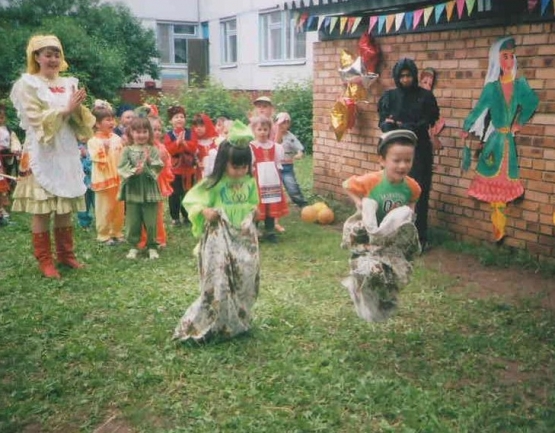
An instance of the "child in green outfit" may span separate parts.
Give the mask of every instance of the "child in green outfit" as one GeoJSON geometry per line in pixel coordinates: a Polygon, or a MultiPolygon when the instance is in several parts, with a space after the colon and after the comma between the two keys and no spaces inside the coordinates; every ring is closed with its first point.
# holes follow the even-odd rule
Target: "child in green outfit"
{"type": "Polygon", "coordinates": [[[158,149],[154,145],[154,133],[148,117],[136,117],[131,122],[126,131],[129,144],[124,148],[118,168],[118,172],[122,180],[118,197],[119,200],[125,201],[126,207],[126,227],[125,231],[126,239],[132,247],[126,257],[134,260],[138,254],[136,246],[139,242],[141,237],[141,230],[144,224],[147,234],[147,240],[146,244],[150,260],[158,258],[156,238],[158,204],[162,199],[157,179],[164,165],[160,157],[158,149]]]}

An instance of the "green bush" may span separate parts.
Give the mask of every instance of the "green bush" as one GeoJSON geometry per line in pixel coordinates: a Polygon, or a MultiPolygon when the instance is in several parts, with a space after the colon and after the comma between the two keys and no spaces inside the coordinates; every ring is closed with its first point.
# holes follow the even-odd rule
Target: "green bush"
{"type": "Polygon", "coordinates": [[[276,108],[276,113],[284,111],[289,113],[292,119],[291,126],[291,132],[296,135],[303,145],[307,154],[312,154],[313,140],[313,99],[312,82],[309,80],[301,81],[289,81],[278,84],[272,95],[272,99],[276,108]]]}
{"type": "Polygon", "coordinates": [[[195,83],[184,87],[178,95],[168,95],[162,94],[155,102],[152,97],[149,102],[154,102],[158,104],[161,117],[167,121],[167,108],[173,105],[180,105],[184,107],[187,113],[188,120],[198,113],[205,113],[213,120],[223,116],[233,120],[238,119],[247,123],[247,113],[252,107],[251,100],[247,92],[233,91],[224,88],[222,84],[214,80],[206,80],[202,86],[195,83]]]}

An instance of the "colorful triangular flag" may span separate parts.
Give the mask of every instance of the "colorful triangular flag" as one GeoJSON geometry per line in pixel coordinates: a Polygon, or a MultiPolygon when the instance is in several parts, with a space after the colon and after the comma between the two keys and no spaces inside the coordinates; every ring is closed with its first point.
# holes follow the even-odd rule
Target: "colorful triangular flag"
{"type": "Polygon", "coordinates": [[[308,19],[306,29],[307,31],[311,28],[313,23],[317,17],[310,15],[308,19]]]}
{"type": "MultiPolygon", "coordinates": [[[[371,33],[372,30],[378,21],[378,17],[376,16],[371,16],[369,22],[368,33],[371,33]]],[[[379,29],[378,30],[379,32],[379,29]]]]}
{"type": "Polygon", "coordinates": [[[318,16],[318,20],[317,29],[320,30],[322,26],[325,22],[325,18],[326,18],[323,14],[322,16],[318,16]]]}
{"type": "Polygon", "coordinates": [[[544,14],[546,10],[550,0],[541,0],[541,15],[545,15],[544,14]]]}
{"type": "Polygon", "coordinates": [[[404,12],[400,13],[397,13],[395,16],[395,25],[396,31],[399,31],[403,23],[404,18],[405,14],[404,12]]]}
{"type": "Polygon", "coordinates": [[[469,17],[470,17],[473,11],[476,1],[477,0],[466,0],[467,12],[469,17]]]}
{"type": "Polygon", "coordinates": [[[390,32],[394,22],[395,22],[395,15],[393,14],[386,16],[386,30],[388,33],[390,32]]]}
{"type": "Polygon", "coordinates": [[[383,32],[386,20],[386,16],[379,16],[378,21],[378,33],[382,33],[383,32]]]}
{"type": "Polygon", "coordinates": [[[539,0],[528,0],[528,11],[530,12],[535,8],[538,3],[539,0]]]}
{"type": "Polygon", "coordinates": [[[431,6],[424,9],[424,25],[426,26],[428,23],[430,17],[434,10],[434,6],[431,6]]]}
{"type": "Polygon", "coordinates": [[[435,20],[437,24],[440,20],[442,14],[445,9],[446,4],[444,3],[442,3],[435,6],[435,20]]]}
{"type": "Polygon", "coordinates": [[[330,24],[329,33],[331,34],[333,31],[338,21],[338,17],[331,17],[330,20],[330,24]]]}
{"type": "Polygon", "coordinates": [[[453,12],[455,5],[455,0],[452,0],[446,3],[447,18],[447,21],[450,22],[453,12]]]}
{"type": "Polygon", "coordinates": [[[355,19],[352,28],[352,33],[354,33],[356,31],[362,20],[362,17],[355,17],[355,19]]]}
{"type": "Polygon", "coordinates": [[[343,33],[346,27],[347,21],[348,23],[348,18],[346,17],[340,17],[339,20],[340,23],[339,32],[341,34],[343,33]]]}
{"type": "Polygon", "coordinates": [[[417,29],[416,28],[421,20],[424,11],[423,9],[419,9],[414,11],[413,25],[413,29],[417,29]]]}
{"type": "Polygon", "coordinates": [[[412,28],[413,18],[414,13],[412,11],[410,12],[406,12],[405,15],[405,25],[407,30],[411,29],[412,28]]]}
{"type": "Polygon", "coordinates": [[[456,0],[457,10],[458,18],[461,19],[464,11],[465,0],[456,0]]]}
{"type": "Polygon", "coordinates": [[[355,21],[355,17],[348,17],[347,22],[347,27],[346,29],[347,33],[351,33],[352,32],[352,28],[355,21]]]}

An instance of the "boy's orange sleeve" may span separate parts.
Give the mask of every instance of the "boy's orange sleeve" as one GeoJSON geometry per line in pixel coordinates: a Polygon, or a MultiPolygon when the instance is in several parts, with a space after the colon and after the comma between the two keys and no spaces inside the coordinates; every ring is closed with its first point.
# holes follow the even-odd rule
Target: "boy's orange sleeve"
{"type": "Polygon", "coordinates": [[[417,202],[420,197],[421,193],[421,188],[417,182],[412,178],[407,176],[406,179],[407,184],[411,190],[411,194],[410,203],[414,203],[417,202]]]}
{"type": "Polygon", "coordinates": [[[369,173],[364,175],[358,176],[353,176],[349,178],[343,182],[343,188],[352,193],[358,196],[363,197],[367,197],[374,187],[382,180],[382,175],[381,171],[376,173],[369,173]]]}

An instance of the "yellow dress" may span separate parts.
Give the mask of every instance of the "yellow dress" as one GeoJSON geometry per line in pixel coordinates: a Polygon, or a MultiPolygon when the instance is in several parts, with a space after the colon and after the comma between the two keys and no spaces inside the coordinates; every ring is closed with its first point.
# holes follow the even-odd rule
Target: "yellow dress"
{"type": "Polygon", "coordinates": [[[32,214],[65,213],[72,211],[81,211],[85,209],[84,196],[86,189],[77,141],[77,136],[87,138],[92,135],[92,127],[96,120],[87,108],[82,106],[66,117],[62,113],[69,101],[71,94],[78,85],[78,79],[71,77],[60,77],[48,82],[36,75],[24,74],[13,86],[10,97],[18,113],[20,124],[27,135],[22,149],[26,155],[23,160],[28,162],[29,174],[19,180],[13,195],[13,211],[27,212],[32,214]]]}

